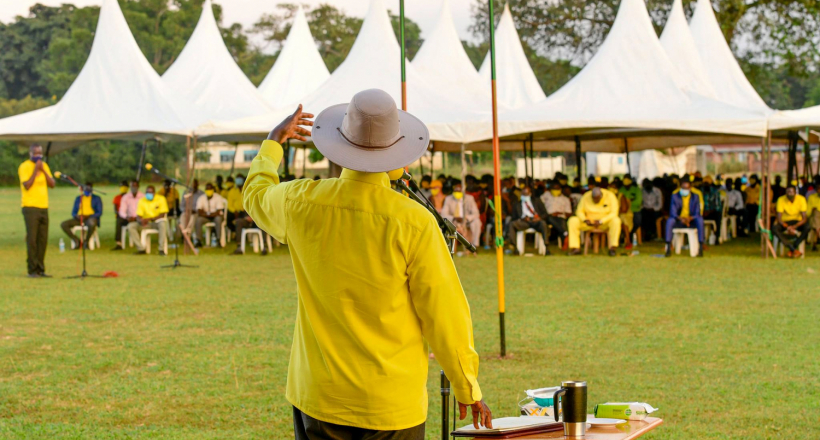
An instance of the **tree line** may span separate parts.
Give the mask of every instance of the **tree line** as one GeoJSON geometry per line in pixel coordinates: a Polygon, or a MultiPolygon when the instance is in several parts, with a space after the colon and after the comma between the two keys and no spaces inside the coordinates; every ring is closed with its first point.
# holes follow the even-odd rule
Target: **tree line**
{"type": "MultiPolygon", "coordinates": [[[[820,104],[820,3],[815,0],[712,0],[725,35],[749,79],[767,103],[776,108],[795,108],[820,104]]],[[[55,104],[63,96],[81,70],[90,51],[100,7],[79,7],[69,4],[53,7],[35,4],[28,13],[0,26],[0,118],[55,104]]],[[[614,20],[620,0],[508,0],[530,64],[547,95],[558,89],[576,74],[602,43],[614,20]]],[[[119,0],[129,27],[145,56],[160,75],[174,63],[192,33],[201,13],[203,0],[119,0]]],[[[225,43],[238,64],[253,83],[258,85],[272,66],[289,30],[296,4],[287,3],[278,5],[250,27],[222,22],[222,7],[215,3],[214,9],[225,43]]],[[[53,166],[71,169],[81,178],[101,182],[112,182],[134,177],[141,145],[131,142],[100,141],[90,143],[52,157],[53,166]]],[[[308,21],[319,51],[331,72],[343,62],[354,42],[363,21],[328,3],[307,8],[308,21]]],[[[485,0],[473,0],[471,29],[475,41],[463,41],[465,50],[477,68],[488,51],[487,15],[489,6],[485,0]]],[[[27,147],[0,141],[0,183],[16,183],[16,167],[25,157],[27,147]]],[[[184,145],[168,144],[161,149],[149,149],[149,159],[168,170],[180,167],[184,160],[184,145]]],[[[424,41],[418,24],[407,19],[405,32],[408,56],[411,60],[424,41]]],[[[661,30],[671,7],[671,0],[646,0],[657,31],[661,30]]],[[[690,15],[696,1],[684,0],[686,10],[690,15]]],[[[394,30],[398,31],[398,17],[391,12],[394,30]]],[[[497,12],[503,7],[502,1],[496,1],[497,12]]]]}

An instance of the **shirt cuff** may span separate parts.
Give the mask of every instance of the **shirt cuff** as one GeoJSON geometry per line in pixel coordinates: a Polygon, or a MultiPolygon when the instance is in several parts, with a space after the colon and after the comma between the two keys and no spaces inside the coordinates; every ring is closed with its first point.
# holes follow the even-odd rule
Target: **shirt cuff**
{"type": "Polygon", "coordinates": [[[264,156],[268,157],[274,161],[274,163],[279,163],[283,156],[283,149],[281,145],[277,142],[272,140],[265,140],[262,144],[260,150],[258,154],[264,156]]]}

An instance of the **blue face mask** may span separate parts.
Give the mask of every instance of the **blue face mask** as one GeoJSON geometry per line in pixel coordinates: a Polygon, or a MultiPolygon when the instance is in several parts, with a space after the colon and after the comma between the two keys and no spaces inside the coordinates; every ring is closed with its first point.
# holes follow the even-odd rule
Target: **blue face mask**
{"type": "Polygon", "coordinates": [[[43,156],[38,156],[40,155],[31,157],[31,161],[36,162],[37,162],[43,159],[43,156]]]}
{"type": "Polygon", "coordinates": [[[153,201],[155,195],[153,194],[155,193],[147,193],[146,195],[145,193],[145,198],[149,201],[153,201]]]}
{"type": "Polygon", "coordinates": [[[84,190],[86,191],[83,191],[84,196],[88,197],[91,196],[92,192],[93,191],[88,190],[84,190]]]}
{"type": "Polygon", "coordinates": [[[686,189],[682,189],[680,190],[680,194],[682,197],[686,197],[690,195],[690,190],[686,189]]]}
{"type": "Polygon", "coordinates": [[[238,178],[235,178],[235,184],[238,186],[242,186],[244,183],[244,178],[240,177],[236,177],[238,178]]]}

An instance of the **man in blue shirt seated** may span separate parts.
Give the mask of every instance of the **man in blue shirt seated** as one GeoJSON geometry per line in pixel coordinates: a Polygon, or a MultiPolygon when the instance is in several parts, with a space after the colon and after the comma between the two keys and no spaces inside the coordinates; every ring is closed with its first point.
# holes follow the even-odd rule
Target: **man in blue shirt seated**
{"type": "Polygon", "coordinates": [[[82,241],[82,245],[88,248],[88,239],[93,236],[96,229],[99,225],[100,219],[103,212],[103,204],[101,198],[93,193],[93,186],[89,181],[84,186],[80,187],[81,194],[75,199],[72,211],[72,218],[63,222],[61,226],[62,229],[74,243],[73,249],[80,249],[81,239],[72,232],[72,228],[83,225],[84,224],[88,229],[82,241]]]}
{"type": "Polygon", "coordinates": [[[700,244],[698,256],[703,257],[704,229],[704,223],[701,211],[701,203],[699,195],[691,190],[691,182],[685,179],[680,182],[680,190],[672,195],[669,216],[665,227],[666,256],[670,258],[672,249],[671,245],[673,234],[673,229],[678,228],[696,228],[698,233],[698,240],[700,244]]]}

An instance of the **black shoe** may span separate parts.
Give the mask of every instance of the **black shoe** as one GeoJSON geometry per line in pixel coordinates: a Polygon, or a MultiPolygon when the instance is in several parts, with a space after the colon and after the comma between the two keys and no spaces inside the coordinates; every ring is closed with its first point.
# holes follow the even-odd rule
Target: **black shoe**
{"type": "Polygon", "coordinates": [[[28,276],[30,278],[40,278],[41,276],[40,274],[36,273],[29,273],[28,276]]]}
{"type": "Polygon", "coordinates": [[[39,277],[46,278],[52,278],[52,276],[45,273],[41,273],[40,272],[39,277]]]}
{"type": "Polygon", "coordinates": [[[159,256],[166,256],[166,253],[164,251],[160,250],[158,253],[159,256]]]}
{"type": "Polygon", "coordinates": [[[116,245],[115,247],[110,250],[113,251],[120,251],[124,249],[119,245],[116,245]]]}
{"type": "Polygon", "coordinates": [[[551,254],[551,252],[548,247],[547,249],[546,247],[544,256],[550,256],[551,254]]]}
{"type": "Polygon", "coordinates": [[[666,244],[666,248],[665,257],[667,257],[668,258],[672,256],[672,248],[670,243],[668,243],[666,244]]]}
{"type": "Polygon", "coordinates": [[[568,253],[567,255],[570,256],[575,256],[583,254],[580,248],[575,248],[577,249],[571,249],[568,253]]]}
{"type": "Polygon", "coordinates": [[[263,249],[261,252],[261,255],[264,256],[268,254],[268,250],[267,249],[263,249]]]}
{"type": "Polygon", "coordinates": [[[618,254],[617,253],[615,249],[616,248],[610,248],[608,254],[610,257],[614,257],[618,254]]]}
{"type": "Polygon", "coordinates": [[[700,244],[698,253],[697,257],[702,258],[704,257],[703,244],[700,244]]]}
{"type": "Polygon", "coordinates": [[[145,255],[148,253],[144,250],[140,251],[138,251],[134,252],[134,255],[145,255]]]}
{"type": "Polygon", "coordinates": [[[197,248],[201,248],[203,247],[202,243],[198,240],[197,239],[194,243],[194,247],[197,248]]]}
{"type": "Polygon", "coordinates": [[[231,254],[234,255],[243,255],[241,248],[237,247],[233,253],[231,254]]]}

